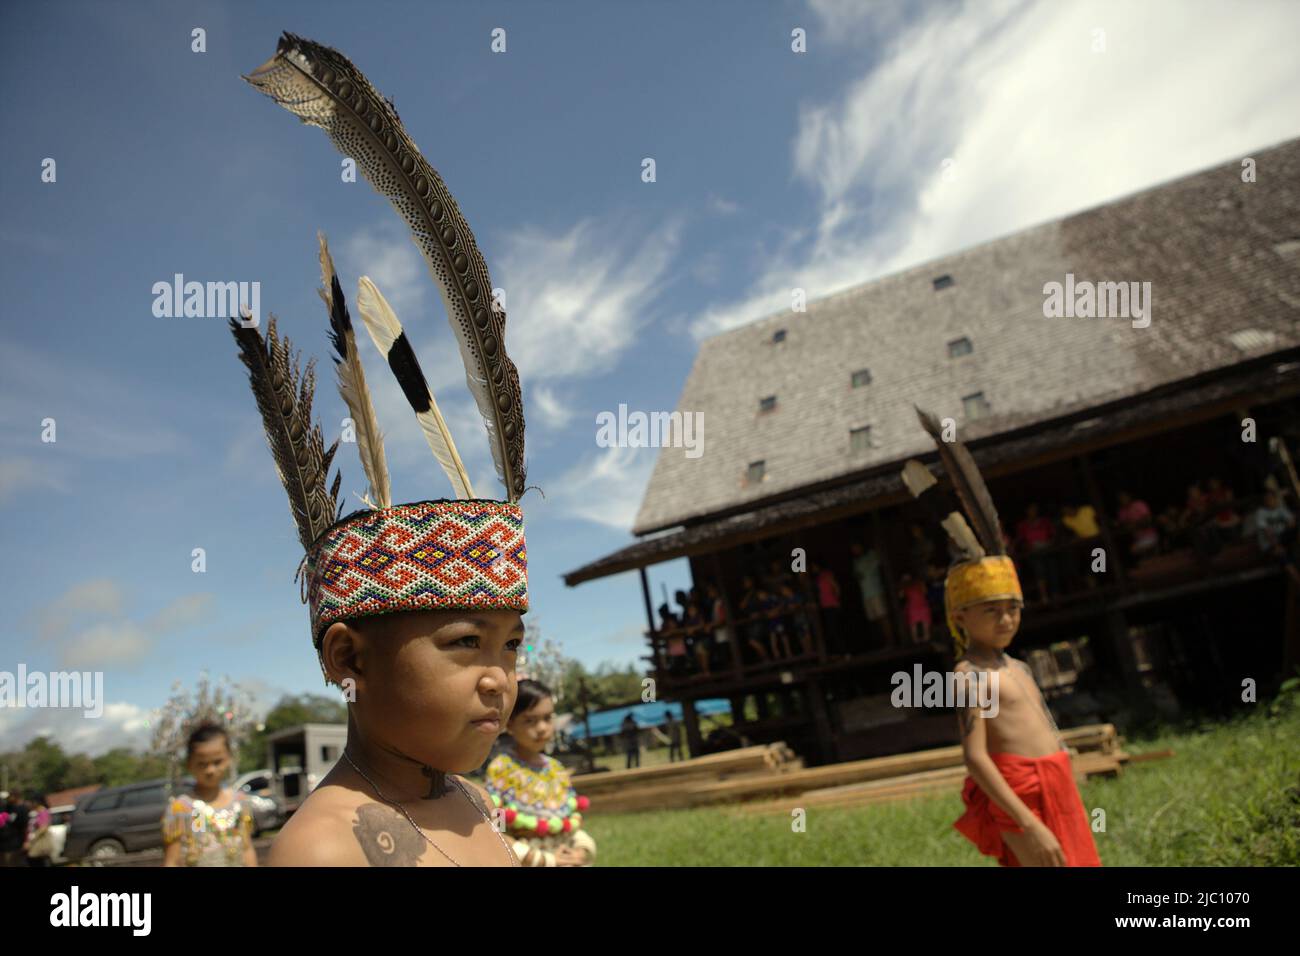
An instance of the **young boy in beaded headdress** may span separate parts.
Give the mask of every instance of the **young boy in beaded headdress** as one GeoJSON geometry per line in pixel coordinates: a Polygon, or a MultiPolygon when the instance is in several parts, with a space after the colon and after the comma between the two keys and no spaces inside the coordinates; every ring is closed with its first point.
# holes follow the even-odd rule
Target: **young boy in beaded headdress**
{"type": "MultiPolygon", "coordinates": [[[[955,672],[964,676],[969,688],[983,679],[992,690],[995,705],[983,712],[977,694],[966,693],[967,706],[958,708],[963,751],[969,774],[963,787],[964,814],[953,826],[987,855],[996,857],[1003,866],[1100,866],[1085,810],[1074,780],[1069,755],[1028,666],[1004,653],[1018,631],[1024,598],[1015,565],[1007,555],[996,511],[974,461],[960,441],[944,442],[938,422],[921,412],[922,422],[935,440],[953,486],[975,530],[955,511],[941,522],[965,558],[950,569],[945,582],[945,610],[955,645],[955,672]]],[[[904,481],[918,498],[936,482],[920,462],[909,462],[904,471],[904,481]]]]}
{"type": "Polygon", "coordinates": [[[327,683],[340,686],[348,703],[348,739],[342,757],[276,837],[270,865],[446,866],[451,865],[519,865],[489,810],[485,791],[456,776],[481,767],[511,712],[516,696],[515,658],[524,630],[520,615],[528,609],[525,544],[518,500],[524,489],[523,418],[518,375],[504,348],[504,312],[487,299],[493,286],[472,234],[446,187],[407,135],[393,107],[344,56],[333,50],[285,33],[273,58],[245,79],[309,124],[322,127],[405,218],[442,294],[507,497],[501,502],[477,497],[401,325],[374,284],[362,276],[356,308],[410,404],[457,497],[393,505],[383,447],[340,284],[322,237],[320,258],[338,375],[369,486],[368,508],[339,518],[339,477],[326,488],[336,443],[328,451],[309,414],[314,381],[311,363],[301,384],[287,340],[277,337],[273,318],[264,341],[255,323],[231,321],[303,545],[313,644],[327,683]]]}

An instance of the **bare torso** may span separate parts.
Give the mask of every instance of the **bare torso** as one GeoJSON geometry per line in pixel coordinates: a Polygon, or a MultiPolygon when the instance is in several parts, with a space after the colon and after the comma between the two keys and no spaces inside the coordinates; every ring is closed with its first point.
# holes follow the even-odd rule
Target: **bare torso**
{"type": "Polygon", "coordinates": [[[1033,758],[1050,755],[1062,749],[1063,745],[1044,699],[1027,666],[1022,662],[1003,655],[997,666],[978,664],[964,657],[957,665],[958,672],[969,670],[997,675],[997,690],[998,711],[996,716],[975,718],[983,721],[987,737],[988,754],[1007,753],[1033,758]]]}
{"type": "Polygon", "coordinates": [[[396,807],[377,799],[368,785],[354,774],[336,767],[303,803],[277,837],[270,861],[274,865],[395,866],[443,867],[458,864],[465,866],[512,866],[512,855],[481,811],[488,809],[475,785],[459,777],[461,788],[449,781],[449,792],[435,799],[419,799],[403,802],[404,809],[436,846],[431,845],[396,807]]]}

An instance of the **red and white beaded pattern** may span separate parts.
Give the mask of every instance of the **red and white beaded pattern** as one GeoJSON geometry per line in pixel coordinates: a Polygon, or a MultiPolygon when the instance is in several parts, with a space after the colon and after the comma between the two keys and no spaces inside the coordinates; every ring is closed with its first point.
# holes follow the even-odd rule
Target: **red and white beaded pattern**
{"type": "Polygon", "coordinates": [[[362,513],[328,531],[308,562],[308,592],[314,641],[318,646],[323,630],[336,621],[408,610],[470,608],[528,610],[526,554],[522,512],[516,504],[470,499],[421,502],[362,513]]]}

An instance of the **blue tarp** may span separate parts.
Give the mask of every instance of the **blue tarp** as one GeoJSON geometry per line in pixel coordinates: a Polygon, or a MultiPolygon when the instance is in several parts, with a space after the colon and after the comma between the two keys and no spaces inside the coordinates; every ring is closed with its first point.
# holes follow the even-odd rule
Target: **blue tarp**
{"type": "MultiPolygon", "coordinates": [[[[682,704],[674,702],[654,702],[618,708],[590,714],[589,719],[591,737],[600,737],[620,733],[625,715],[632,714],[639,727],[661,726],[667,713],[671,712],[676,720],[683,720],[682,704]]],[[[710,715],[730,712],[730,702],[724,699],[699,700],[694,704],[697,715],[710,715]]],[[[585,739],[588,731],[579,714],[575,713],[573,722],[566,728],[565,733],[576,739],[585,739]]]]}

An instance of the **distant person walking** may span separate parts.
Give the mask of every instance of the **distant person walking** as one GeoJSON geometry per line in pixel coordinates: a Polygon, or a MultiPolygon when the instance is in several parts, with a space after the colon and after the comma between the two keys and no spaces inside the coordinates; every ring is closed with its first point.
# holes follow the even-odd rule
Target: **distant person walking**
{"type": "Polygon", "coordinates": [[[670,762],[683,759],[681,737],[681,724],[676,721],[671,711],[665,714],[664,730],[663,732],[668,741],[670,762]]]}
{"type": "Polygon", "coordinates": [[[623,739],[626,755],[626,768],[630,770],[633,766],[640,767],[640,735],[639,728],[633,715],[629,713],[625,717],[621,725],[620,733],[623,739]]]}

